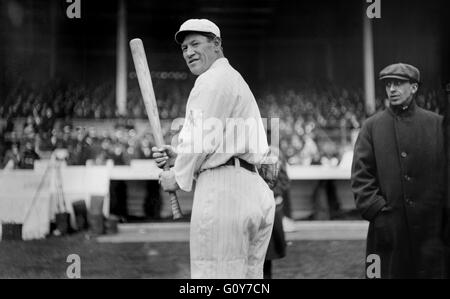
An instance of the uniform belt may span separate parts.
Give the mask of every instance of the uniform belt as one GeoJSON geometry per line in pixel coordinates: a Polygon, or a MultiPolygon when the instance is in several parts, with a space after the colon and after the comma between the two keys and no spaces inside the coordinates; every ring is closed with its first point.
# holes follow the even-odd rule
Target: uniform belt
{"type": "Polygon", "coordinates": [[[235,166],[236,160],[239,160],[239,164],[241,168],[242,167],[252,172],[256,172],[256,169],[254,165],[242,159],[234,157],[232,157],[226,162],[221,166],[225,166],[228,165],[235,166]]]}

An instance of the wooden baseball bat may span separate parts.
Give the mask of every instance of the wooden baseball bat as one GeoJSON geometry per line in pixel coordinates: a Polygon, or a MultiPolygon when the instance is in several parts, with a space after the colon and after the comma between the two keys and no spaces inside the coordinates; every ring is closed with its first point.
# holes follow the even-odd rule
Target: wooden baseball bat
{"type": "MultiPolygon", "coordinates": [[[[142,40],[138,38],[130,40],[130,46],[134,63],[139,84],[141,92],[147,113],[154,139],[157,147],[160,147],[164,145],[164,141],[161,128],[158,110],[150,73],[142,40]]],[[[174,220],[183,217],[176,194],[175,192],[169,192],[172,211],[174,220]]],[[[168,162],[164,165],[164,170],[169,170],[170,167],[168,162]]]]}

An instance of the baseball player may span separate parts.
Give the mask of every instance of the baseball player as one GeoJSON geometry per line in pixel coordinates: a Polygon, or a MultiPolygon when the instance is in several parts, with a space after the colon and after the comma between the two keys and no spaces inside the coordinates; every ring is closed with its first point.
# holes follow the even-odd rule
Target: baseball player
{"type": "Polygon", "coordinates": [[[196,181],[190,228],[191,278],[263,278],[263,265],[273,225],[275,206],[273,194],[268,185],[258,173],[255,166],[266,162],[269,149],[259,109],[252,93],[241,75],[232,67],[224,56],[219,28],[211,21],[204,19],[190,19],[183,23],[175,36],[175,41],[180,44],[184,59],[191,72],[198,77],[188,99],[185,122],[179,135],[176,149],[169,146],[153,149],[153,156],[160,168],[166,163],[174,164],[170,171],[164,171],[160,176],[160,183],[165,191],[175,191],[179,189],[190,191],[196,181]],[[244,131],[235,126],[236,120],[245,120],[248,125],[244,131]]]}

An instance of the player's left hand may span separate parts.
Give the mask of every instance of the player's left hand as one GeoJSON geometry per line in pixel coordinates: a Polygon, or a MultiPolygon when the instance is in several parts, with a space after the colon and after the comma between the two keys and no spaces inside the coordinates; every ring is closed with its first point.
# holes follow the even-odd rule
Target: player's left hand
{"type": "Polygon", "coordinates": [[[159,182],[162,187],[164,191],[169,192],[173,192],[179,189],[179,187],[176,181],[174,172],[172,170],[168,170],[166,171],[162,171],[159,176],[159,182]]]}

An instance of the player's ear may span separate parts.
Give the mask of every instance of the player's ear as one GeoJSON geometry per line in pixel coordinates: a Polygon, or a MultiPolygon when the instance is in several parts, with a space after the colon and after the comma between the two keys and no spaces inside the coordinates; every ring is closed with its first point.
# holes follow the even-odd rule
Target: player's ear
{"type": "Polygon", "coordinates": [[[221,49],[222,42],[220,37],[215,37],[214,40],[214,44],[216,48],[216,52],[217,51],[221,49]]]}

